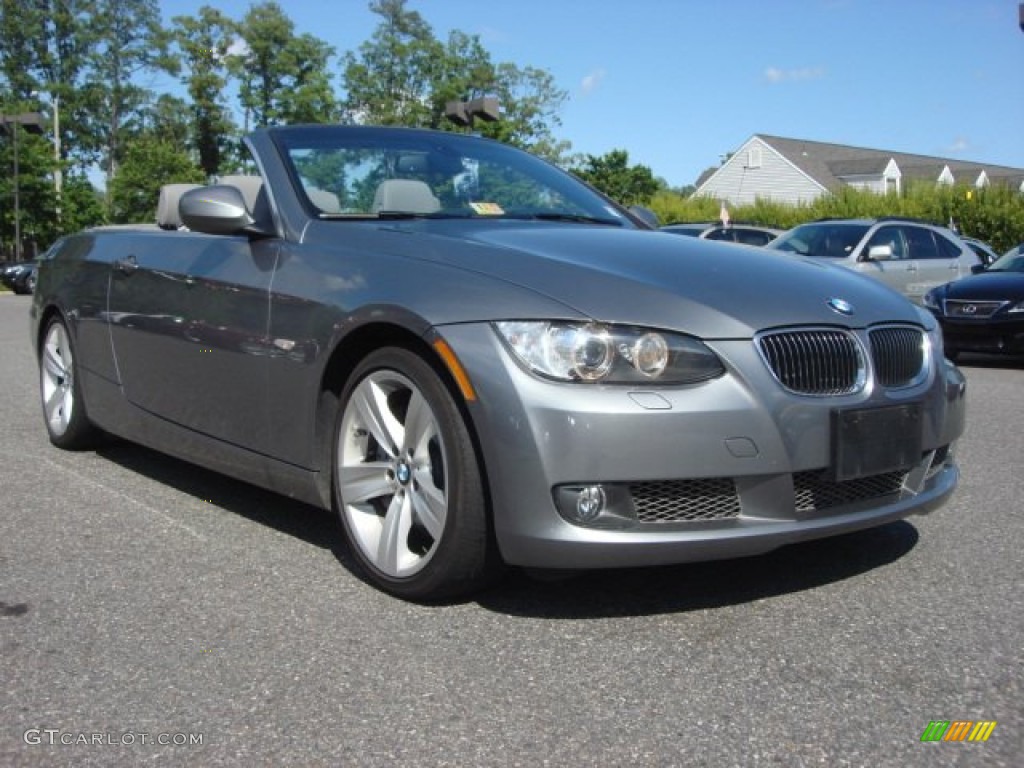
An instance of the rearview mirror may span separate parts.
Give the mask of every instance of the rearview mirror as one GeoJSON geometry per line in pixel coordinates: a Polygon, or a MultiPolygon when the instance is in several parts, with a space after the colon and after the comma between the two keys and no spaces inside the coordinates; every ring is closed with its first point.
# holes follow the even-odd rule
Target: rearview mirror
{"type": "Polygon", "coordinates": [[[226,185],[214,185],[191,190],[183,194],[179,203],[179,211],[182,222],[191,230],[209,234],[222,235],[240,234],[255,223],[247,208],[241,192],[237,187],[226,185]]]}

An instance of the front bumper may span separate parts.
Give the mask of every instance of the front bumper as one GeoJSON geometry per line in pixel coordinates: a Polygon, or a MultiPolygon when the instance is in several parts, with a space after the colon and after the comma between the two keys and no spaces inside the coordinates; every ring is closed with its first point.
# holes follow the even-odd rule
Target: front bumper
{"type": "Polygon", "coordinates": [[[965,383],[958,369],[942,360],[921,385],[892,392],[870,387],[854,395],[830,398],[790,395],[774,380],[749,340],[710,343],[729,371],[718,379],[687,387],[651,388],[565,384],[544,381],[520,369],[487,325],[462,325],[440,329],[468,371],[479,398],[469,406],[486,468],[498,545],[507,563],[542,568],[590,568],[666,564],[735,557],[765,552],[790,543],[865,528],[936,509],[947,500],[959,480],[952,447],[963,430],[965,383]],[[828,480],[832,409],[880,406],[921,402],[923,422],[922,456],[911,470],[841,483],[828,480]],[[595,485],[608,488],[611,495],[653,512],[632,520],[601,518],[590,526],[571,522],[555,502],[562,490],[595,485]]]}
{"type": "Polygon", "coordinates": [[[970,322],[956,322],[944,317],[938,317],[943,333],[946,348],[951,352],[964,351],[989,353],[1024,354],[1024,316],[1011,319],[992,319],[970,322]]]}

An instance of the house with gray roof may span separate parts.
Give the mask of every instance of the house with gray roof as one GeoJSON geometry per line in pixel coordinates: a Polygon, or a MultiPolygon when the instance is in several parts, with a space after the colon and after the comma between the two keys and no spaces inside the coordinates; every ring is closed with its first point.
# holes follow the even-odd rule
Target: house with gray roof
{"type": "Polygon", "coordinates": [[[695,194],[716,198],[733,205],[749,204],[759,197],[785,203],[809,202],[823,194],[837,191],[846,186],[869,190],[879,193],[898,192],[915,182],[968,185],[979,189],[992,185],[1005,185],[1024,193],[1024,169],[935,157],[758,134],[751,137],[717,169],[700,176],[695,194]]]}

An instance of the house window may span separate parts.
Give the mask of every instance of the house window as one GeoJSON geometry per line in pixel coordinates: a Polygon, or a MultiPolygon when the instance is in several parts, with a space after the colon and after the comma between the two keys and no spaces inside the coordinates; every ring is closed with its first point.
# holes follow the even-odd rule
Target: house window
{"type": "Polygon", "coordinates": [[[759,168],[762,166],[762,149],[759,147],[753,147],[748,150],[747,167],[748,169],[759,168]]]}

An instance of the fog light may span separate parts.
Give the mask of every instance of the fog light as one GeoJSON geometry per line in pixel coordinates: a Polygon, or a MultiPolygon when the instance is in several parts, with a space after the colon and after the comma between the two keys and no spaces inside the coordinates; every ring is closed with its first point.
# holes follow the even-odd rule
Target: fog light
{"type": "Polygon", "coordinates": [[[576,513],[581,522],[586,523],[590,522],[597,518],[604,510],[606,502],[606,497],[603,488],[599,486],[588,486],[580,489],[576,501],[576,513]]]}

